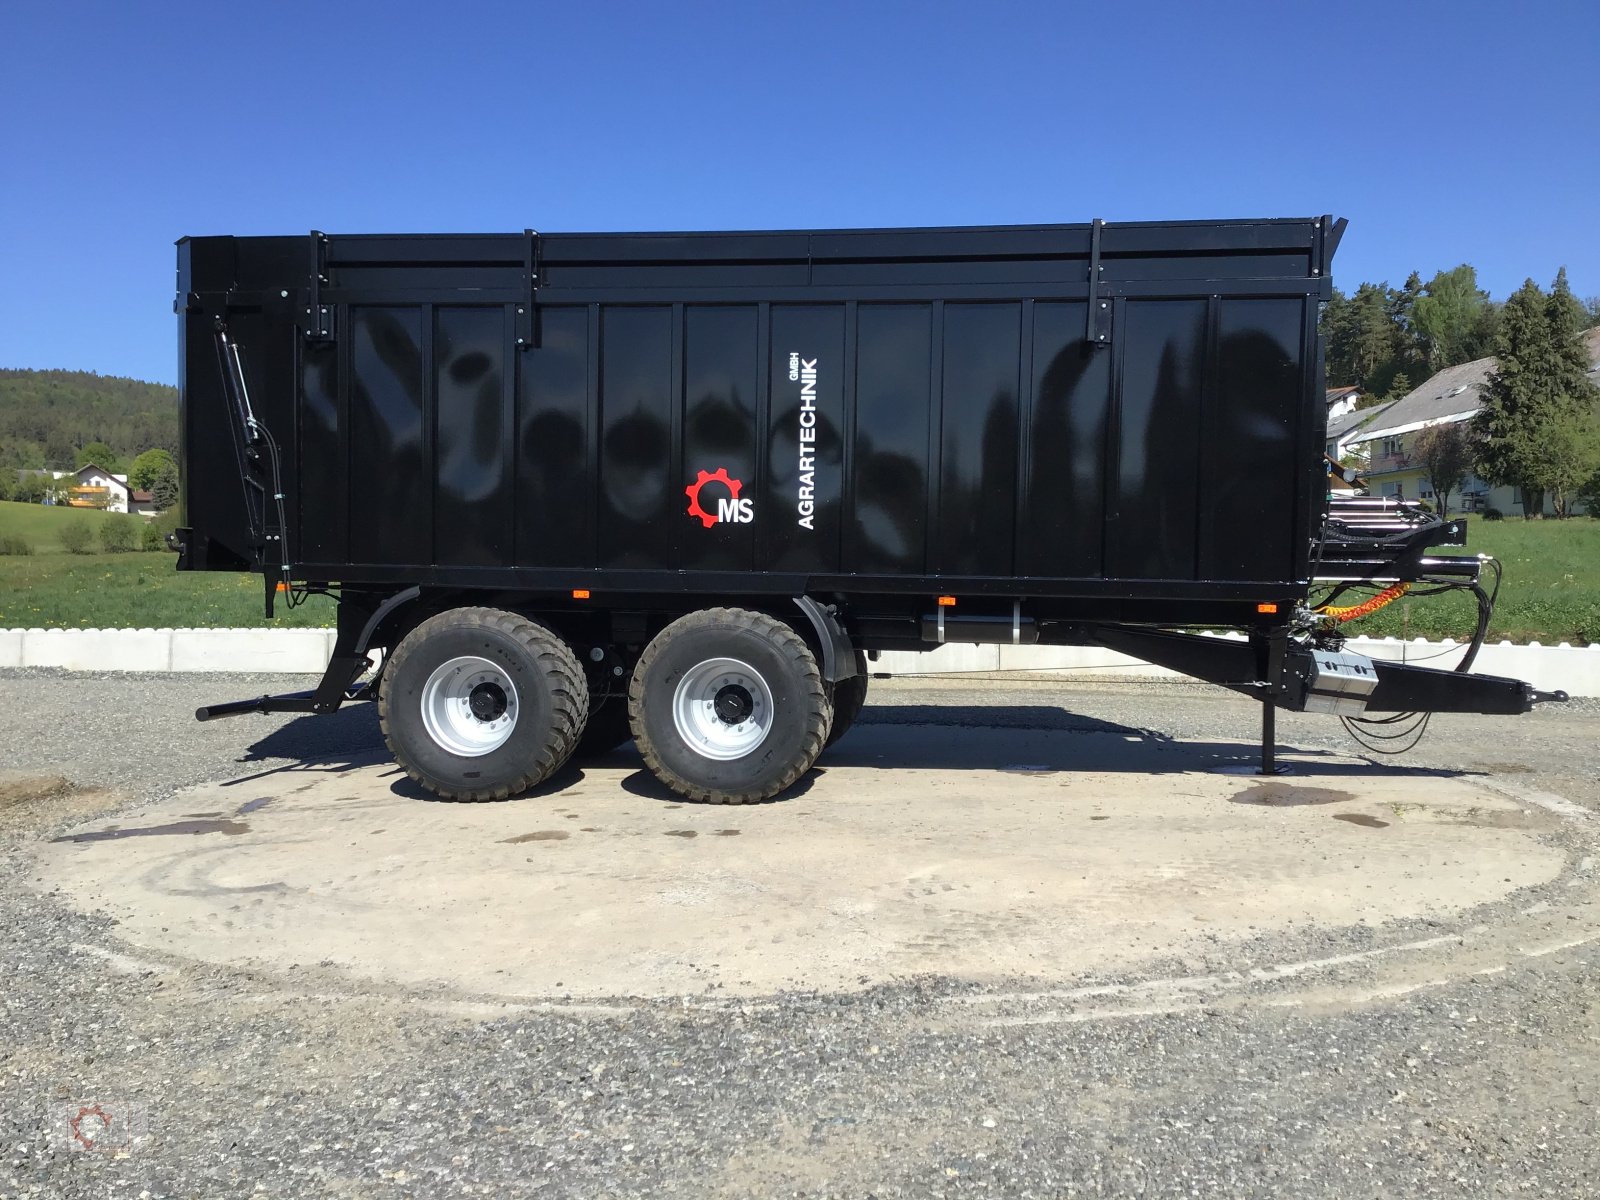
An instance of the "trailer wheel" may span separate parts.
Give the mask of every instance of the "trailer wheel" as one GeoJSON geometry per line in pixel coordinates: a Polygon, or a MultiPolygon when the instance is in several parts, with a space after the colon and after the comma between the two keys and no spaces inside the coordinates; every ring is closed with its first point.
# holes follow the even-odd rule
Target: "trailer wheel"
{"type": "Polygon", "coordinates": [[[792,785],[810,768],[823,747],[831,722],[831,708],[815,657],[802,637],[786,623],[756,611],[720,608],[692,613],[672,623],[649,644],[635,669],[628,694],[632,731],[648,767],[667,787],[691,800],[729,805],[767,800],[792,785]]]}
{"type": "Polygon", "coordinates": [[[868,678],[865,655],[857,650],[856,655],[857,674],[833,685],[831,689],[831,701],[833,712],[832,724],[824,747],[830,747],[842,738],[850,729],[864,706],[868,690],[868,678]]]}
{"type": "Polygon", "coordinates": [[[583,670],[567,643],[546,627],[513,613],[489,608],[462,608],[440,614],[421,623],[402,640],[387,663],[379,699],[380,724],[391,753],[414,781],[447,800],[471,801],[504,799],[541,783],[565,762],[577,741],[589,698],[583,670]]]}
{"type": "Polygon", "coordinates": [[[629,720],[628,701],[626,695],[613,695],[590,701],[592,706],[582,734],[573,753],[574,759],[590,759],[603,756],[632,740],[633,735],[629,720]]]}

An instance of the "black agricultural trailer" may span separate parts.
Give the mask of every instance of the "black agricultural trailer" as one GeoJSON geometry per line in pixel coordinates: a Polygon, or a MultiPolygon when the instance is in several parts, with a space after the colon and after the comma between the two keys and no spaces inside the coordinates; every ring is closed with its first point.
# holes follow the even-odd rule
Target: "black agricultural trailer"
{"type": "Polygon", "coordinates": [[[1330,499],[1319,312],[1344,222],[1324,218],[812,232],[194,237],[178,243],[184,513],[179,569],[259,572],[267,611],[321,594],[337,599],[337,647],[315,691],[204,707],[201,720],[244,712],[333,712],[349,699],[376,699],[389,748],[417,782],[447,798],[499,798],[541,782],[572,754],[608,750],[634,737],[652,771],[681,795],[711,802],[757,801],[789,787],[858,714],[879,651],[931,649],[948,642],[1107,646],[1262,700],[1264,767],[1271,769],[1273,707],[1336,713],[1382,747],[1435,711],[1522,712],[1543,697],[1523,682],[1466,674],[1493,607],[1479,558],[1434,553],[1464,541],[1464,526],[1392,499],[1330,499]],[[1461,671],[1447,672],[1374,661],[1345,650],[1339,621],[1406,590],[1476,592],[1480,622],[1461,671]],[[1200,629],[1244,631],[1244,640],[1199,635],[1200,629]]]}

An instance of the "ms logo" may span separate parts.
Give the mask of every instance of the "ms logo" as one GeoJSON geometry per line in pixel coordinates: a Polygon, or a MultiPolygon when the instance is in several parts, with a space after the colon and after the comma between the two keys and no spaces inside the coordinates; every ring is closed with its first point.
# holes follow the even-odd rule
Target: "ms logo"
{"type": "Polygon", "coordinates": [[[742,482],[729,476],[726,468],[719,467],[715,472],[699,471],[696,481],[684,488],[689,501],[687,509],[688,515],[699,519],[704,527],[708,529],[719,522],[746,523],[753,521],[753,503],[751,499],[740,497],[742,482]],[[704,489],[710,484],[717,484],[728,494],[719,496],[714,491],[709,498],[714,498],[715,512],[708,511],[704,504],[704,489]]]}

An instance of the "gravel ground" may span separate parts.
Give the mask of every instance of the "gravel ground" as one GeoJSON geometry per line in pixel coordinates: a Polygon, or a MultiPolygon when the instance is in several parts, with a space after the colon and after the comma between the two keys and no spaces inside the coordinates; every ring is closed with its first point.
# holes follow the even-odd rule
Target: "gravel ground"
{"type": "MultiPolygon", "coordinates": [[[[1593,1196],[1600,1169],[1593,1077],[1600,1032],[1600,989],[1587,946],[1517,960],[1502,970],[1371,1002],[1273,1007],[1271,983],[1249,984],[1235,1003],[1175,1014],[998,1026],[949,1019],[950,980],[909,980],[850,997],[794,993],[740,1008],[638,1003],[613,1013],[513,1010],[466,1014],[413,997],[374,993],[308,965],[291,980],[196,964],[122,958],[112,922],[28,887],[28,845],[67,824],[204,780],[368,759],[384,753],[370,706],[319,719],[243,718],[198,727],[187,717],[197,703],[307,686],[290,678],[93,676],[0,671],[0,773],[0,916],[5,931],[0,1019],[0,1197],[604,1195],[1001,1196],[1593,1196]],[[88,1096],[142,1116],[147,1133],[125,1157],[67,1150],[66,1106],[88,1096]],[[59,774],[78,790],[36,781],[59,774]]],[[[1127,726],[1181,739],[1249,736],[1253,708],[1208,688],[899,680],[875,689],[866,721],[1031,724],[1067,729],[1127,726]]],[[[1518,719],[1440,718],[1412,763],[1549,791],[1600,810],[1600,705],[1580,703],[1518,719]]],[[[1572,821],[1555,834],[1575,865],[1556,885],[1514,902],[1578,918],[1593,900],[1587,822],[1572,821]]],[[[1247,955],[1334,953],[1370,944],[1374,930],[1320,931],[1247,949],[1247,955]]],[[[1285,718],[1284,743],[1349,747],[1328,719],[1285,718]]]]}

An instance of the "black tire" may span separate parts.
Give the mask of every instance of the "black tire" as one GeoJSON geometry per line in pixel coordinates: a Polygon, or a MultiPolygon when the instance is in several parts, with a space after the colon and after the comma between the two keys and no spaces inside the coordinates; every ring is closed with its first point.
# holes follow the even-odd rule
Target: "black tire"
{"type": "Polygon", "coordinates": [[[856,655],[857,674],[831,685],[831,702],[833,710],[832,724],[824,747],[831,747],[845,735],[855,722],[866,701],[869,683],[865,655],[857,650],[856,655]]]}
{"type": "Polygon", "coordinates": [[[647,646],[636,667],[629,687],[629,710],[634,737],[649,769],[670,789],[688,799],[708,803],[737,804],[764,801],[789,788],[812,766],[828,735],[832,711],[816,660],[804,639],[787,624],[763,613],[720,607],[693,613],[674,621],[647,646]],[[729,659],[753,673],[750,688],[729,684],[719,688],[715,705],[705,702],[708,724],[724,719],[730,730],[746,728],[743,717],[766,730],[759,743],[735,757],[713,758],[684,736],[676,712],[681,683],[687,689],[697,676],[710,677],[707,689],[717,686],[712,662],[729,659]],[[763,686],[770,695],[770,708],[757,693],[763,686]],[[724,698],[732,707],[732,716],[723,717],[724,698]]]}
{"type": "Polygon", "coordinates": [[[629,718],[629,707],[626,695],[610,695],[593,702],[584,729],[573,752],[573,759],[586,760],[602,757],[632,740],[633,736],[629,718]]]}
{"type": "MultiPolygon", "coordinates": [[[[490,608],[462,608],[443,613],[421,623],[399,643],[385,666],[379,700],[380,723],[388,748],[413,781],[444,799],[463,801],[501,800],[543,782],[567,760],[577,742],[589,700],[584,673],[569,646],[550,629],[518,614],[490,608]],[[459,657],[484,661],[483,674],[510,681],[515,695],[499,687],[500,719],[510,712],[510,726],[501,743],[482,753],[458,754],[431,732],[424,713],[430,679],[459,657]]],[[[475,715],[482,687],[487,712],[492,712],[496,685],[481,684],[472,691],[472,711],[475,715]]],[[[432,694],[446,691],[465,668],[457,668],[432,694]]],[[[464,727],[472,724],[466,715],[456,718],[464,727]]]]}

